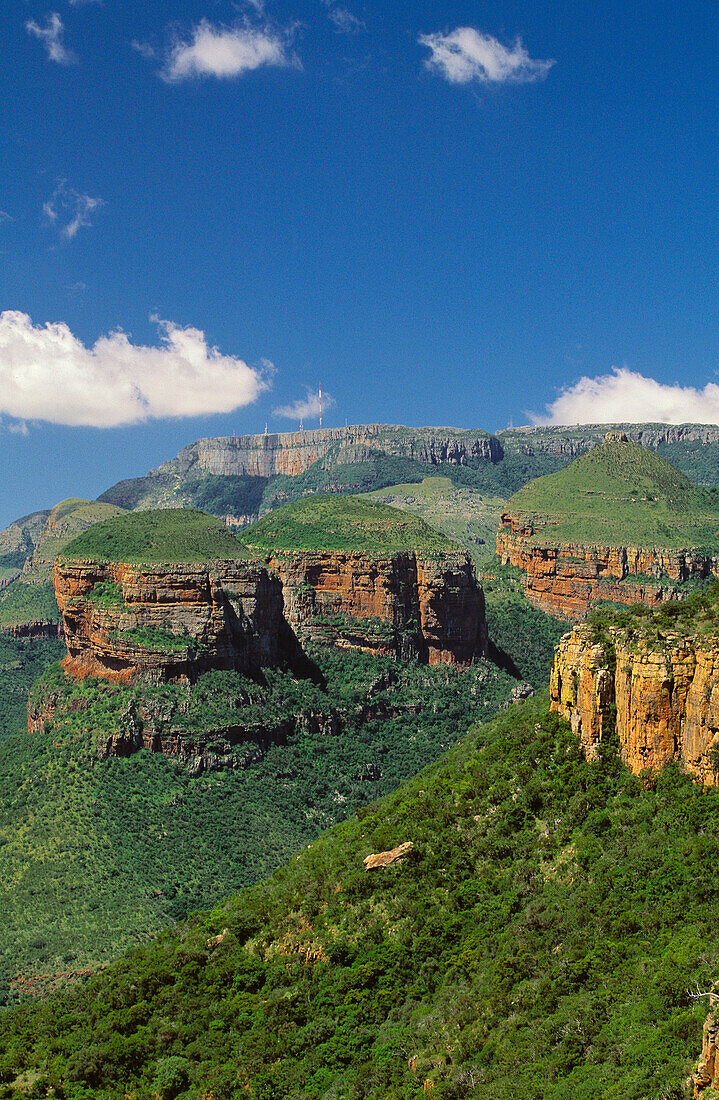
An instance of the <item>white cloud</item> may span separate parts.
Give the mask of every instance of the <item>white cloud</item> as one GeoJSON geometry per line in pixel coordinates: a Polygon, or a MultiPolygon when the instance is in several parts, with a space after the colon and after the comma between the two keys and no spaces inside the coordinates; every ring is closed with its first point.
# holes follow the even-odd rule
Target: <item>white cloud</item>
{"type": "Polygon", "coordinates": [[[518,37],[512,47],[503,46],[496,38],[482,33],[471,27],[459,27],[447,34],[438,33],[419,36],[418,42],[431,50],[431,56],[424,62],[427,68],[440,74],[451,83],[463,84],[473,81],[484,83],[532,82],[543,79],[555,62],[551,60],[533,60],[518,37]]]}
{"type": "Polygon", "coordinates": [[[16,421],[7,425],[7,431],[12,434],[17,434],[25,437],[29,435],[29,430],[25,421],[16,421]]]}
{"type": "Polygon", "coordinates": [[[141,55],[144,59],[149,60],[155,57],[155,50],[149,43],[133,40],[131,43],[131,47],[141,55]]]}
{"type": "Polygon", "coordinates": [[[299,399],[289,405],[273,408],[273,416],[299,421],[319,418],[320,411],[326,412],[335,406],[335,400],[328,394],[322,394],[322,410],[320,404],[319,393],[308,390],[305,399],[299,399]]]}
{"type": "Polygon", "coordinates": [[[547,407],[547,415],[532,415],[531,420],[537,425],[563,425],[587,423],[649,423],[654,422],[676,424],[689,422],[719,424],[719,385],[710,382],[702,389],[677,384],[667,385],[628,369],[613,367],[612,373],[594,378],[583,377],[560,393],[559,397],[547,407]]]}
{"type": "Polygon", "coordinates": [[[349,34],[356,33],[365,29],[365,22],[344,6],[334,4],[334,0],[323,0],[323,4],[328,10],[328,17],[335,27],[339,32],[349,34]]]}
{"type": "Polygon", "coordinates": [[[214,26],[203,19],[194,29],[189,42],[177,41],[171,49],[162,74],[167,81],[174,82],[193,77],[212,76],[219,78],[232,78],[264,66],[285,66],[293,63],[286,53],[286,44],[279,35],[268,29],[245,27],[230,28],[214,26]]]}
{"type": "Polygon", "coordinates": [[[160,335],[160,346],[137,346],[120,330],[99,338],[92,347],[86,347],[63,322],[34,326],[30,317],[19,311],[0,312],[0,412],[20,420],[43,420],[62,425],[112,427],[166,417],[184,417],[226,413],[253,402],[268,386],[264,372],[253,369],[237,357],[224,355],[216,348],[208,345],[203,331],[156,319],[160,335]]]}
{"type": "Polygon", "coordinates": [[[43,214],[49,223],[57,228],[62,236],[69,240],[74,238],[81,227],[87,227],[91,225],[90,214],[104,204],[101,198],[94,198],[86,194],[82,194],[69,187],[66,181],[60,180],[57,185],[52,195],[42,206],[43,214]]]}
{"type": "Polygon", "coordinates": [[[63,23],[58,13],[53,12],[48,14],[45,26],[41,26],[33,20],[28,21],[25,26],[28,33],[38,38],[44,45],[49,59],[63,65],[74,64],[78,62],[78,57],[74,52],[66,48],[62,40],[64,29],[63,23]]]}
{"type": "Polygon", "coordinates": [[[0,210],[0,224],[13,220],[12,216],[4,210],[0,210]]]}

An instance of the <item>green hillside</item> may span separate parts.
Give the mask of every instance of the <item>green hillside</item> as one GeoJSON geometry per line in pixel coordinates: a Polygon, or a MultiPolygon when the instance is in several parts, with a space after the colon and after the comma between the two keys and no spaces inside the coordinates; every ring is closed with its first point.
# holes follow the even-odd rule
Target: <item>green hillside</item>
{"type": "Polygon", "coordinates": [[[671,767],[650,786],[635,778],[612,756],[588,764],[569,729],[541,700],[522,705],[476,730],[438,764],[313,843],[269,880],[137,949],[84,986],[0,1018],[0,1067],[7,1097],[56,1095],[68,1099],[172,1096],[181,1100],[248,1098],[474,1098],[486,1100],[680,1100],[690,1063],[698,1057],[706,1005],[688,993],[716,977],[719,954],[715,933],[719,910],[719,789],[700,787],[671,767]],[[404,861],[368,874],[362,865],[366,855],[413,843],[404,861]]]}
{"type": "MultiPolygon", "coordinates": [[[[455,743],[478,717],[493,714],[508,698],[515,681],[487,661],[465,672],[319,647],[311,652],[318,681],[297,679],[288,672],[267,670],[262,684],[232,672],[208,672],[194,684],[122,685],[89,678],[73,683],[54,665],[32,689],[33,700],[51,703],[56,712],[41,733],[9,735],[25,725],[23,698],[0,746],[0,892],[4,919],[0,923],[0,983],[13,993],[41,991],[57,980],[109,961],[138,940],[144,940],[191,910],[213,903],[264,876],[313,839],[320,830],[395,787],[455,743]],[[110,733],[128,734],[145,726],[184,739],[190,762],[143,751],[124,759],[100,760],[99,747],[110,733]],[[206,752],[209,765],[198,775],[197,758],[206,752]]],[[[0,666],[0,689],[9,703],[11,685],[0,666]]]]}
{"type": "Polygon", "coordinates": [[[390,554],[405,550],[414,550],[432,553],[445,553],[459,550],[457,545],[418,518],[374,501],[363,498],[325,494],[311,496],[284,506],[269,514],[243,532],[242,541],[252,549],[358,551],[373,554],[390,554]]]}
{"type": "Polygon", "coordinates": [[[656,453],[638,444],[624,440],[604,442],[557,473],[536,479],[517,492],[507,503],[507,512],[532,518],[537,530],[536,541],[565,542],[642,546],[719,548],[719,499],[715,493],[700,489],[656,453]]]}
{"type": "Polygon", "coordinates": [[[124,513],[95,525],[66,545],[61,556],[68,559],[81,559],[112,560],[133,563],[204,563],[211,560],[247,558],[251,556],[243,546],[220,520],[201,512],[187,509],[160,509],[131,513],[124,513]]]}

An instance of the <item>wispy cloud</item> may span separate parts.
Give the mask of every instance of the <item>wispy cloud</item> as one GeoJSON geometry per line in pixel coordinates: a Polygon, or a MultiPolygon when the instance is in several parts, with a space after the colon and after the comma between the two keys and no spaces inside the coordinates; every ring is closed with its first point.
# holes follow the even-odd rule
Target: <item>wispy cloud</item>
{"type": "Polygon", "coordinates": [[[59,64],[68,65],[78,63],[78,56],[63,44],[64,25],[58,13],[54,12],[48,14],[45,25],[42,26],[33,20],[28,21],[25,26],[28,33],[39,39],[45,47],[49,59],[59,64]]]}
{"type": "Polygon", "coordinates": [[[364,21],[343,5],[335,3],[335,0],[322,0],[323,4],[327,9],[328,17],[338,31],[342,33],[349,34],[357,33],[365,29],[365,25],[364,21]]]}
{"type": "Polygon", "coordinates": [[[532,422],[539,425],[557,425],[591,423],[649,423],[653,422],[677,424],[689,422],[719,424],[719,385],[709,382],[701,389],[677,384],[667,385],[628,369],[613,367],[612,373],[593,378],[583,377],[560,393],[556,400],[546,407],[546,414],[531,415],[532,422]]]}
{"type": "Polygon", "coordinates": [[[325,412],[334,407],[336,403],[331,395],[323,393],[321,406],[318,392],[313,392],[308,387],[305,399],[298,399],[291,404],[274,408],[273,416],[299,421],[317,419],[321,411],[325,412]]]}
{"type": "Polygon", "coordinates": [[[3,210],[0,210],[0,224],[14,220],[10,214],[3,210]]]}
{"type": "Polygon", "coordinates": [[[269,385],[264,372],[252,368],[239,358],[222,354],[217,348],[208,345],[203,331],[157,319],[160,341],[156,347],[136,345],[121,330],[99,338],[92,347],[86,347],[64,323],[34,325],[28,315],[18,311],[0,312],[0,412],[19,420],[43,420],[62,425],[112,427],[159,418],[199,416],[229,412],[253,402],[269,385]]]}
{"type": "Polygon", "coordinates": [[[518,37],[510,48],[505,46],[492,36],[484,34],[472,27],[459,27],[446,34],[438,33],[418,36],[418,43],[429,48],[432,54],[425,62],[426,67],[442,76],[451,83],[464,84],[474,81],[487,84],[531,82],[544,79],[555,60],[533,60],[518,37]]]}
{"type": "Polygon", "coordinates": [[[83,194],[69,187],[65,180],[60,180],[50,198],[43,204],[42,211],[47,221],[56,228],[65,239],[70,240],[74,238],[81,227],[91,226],[90,215],[104,204],[102,199],[83,194]]]}
{"type": "Polygon", "coordinates": [[[153,59],[156,55],[155,49],[148,43],[136,40],[132,40],[131,43],[131,47],[143,57],[147,60],[153,59]]]}
{"type": "Polygon", "coordinates": [[[167,81],[175,82],[194,77],[212,76],[223,79],[234,78],[264,66],[288,66],[297,62],[287,53],[287,40],[271,29],[246,26],[232,28],[214,25],[203,19],[193,30],[188,41],[176,41],[169,52],[162,74],[167,81]]]}

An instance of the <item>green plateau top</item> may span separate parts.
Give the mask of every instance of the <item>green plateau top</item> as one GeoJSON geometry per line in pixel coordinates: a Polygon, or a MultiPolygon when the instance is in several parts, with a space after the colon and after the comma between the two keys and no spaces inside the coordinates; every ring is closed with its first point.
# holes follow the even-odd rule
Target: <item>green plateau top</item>
{"type": "Polygon", "coordinates": [[[402,551],[419,551],[440,555],[460,551],[460,547],[416,517],[386,505],[364,498],[317,493],[272,511],[242,533],[242,541],[251,549],[290,551],[330,551],[363,552],[371,554],[390,554],[402,551]]]}
{"type": "Polygon", "coordinates": [[[210,561],[231,559],[248,560],[254,557],[219,519],[199,511],[187,509],[159,509],[122,514],[94,525],[67,545],[60,556],[62,560],[86,559],[144,564],[196,564],[210,561]]]}
{"type": "Polygon", "coordinates": [[[536,527],[535,542],[540,543],[572,542],[580,544],[719,549],[719,498],[712,492],[701,489],[657,454],[641,445],[609,433],[611,437],[558,472],[532,480],[508,501],[506,511],[513,515],[531,519],[536,527]]]}

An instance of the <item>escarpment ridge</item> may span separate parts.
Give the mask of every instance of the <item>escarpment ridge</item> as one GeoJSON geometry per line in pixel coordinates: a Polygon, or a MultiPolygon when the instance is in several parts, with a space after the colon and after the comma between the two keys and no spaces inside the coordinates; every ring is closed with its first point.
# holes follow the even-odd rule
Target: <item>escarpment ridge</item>
{"type": "Polygon", "coordinates": [[[509,501],[497,534],[497,552],[502,562],[523,570],[526,595],[537,607],[569,620],[583,617],[597,600],[629,604],[640,602],[650,606],[683,596],[681,585],[719,574],[719,504],[714,495],[698,488],[659,456],[615,431],[600,445],[559,472],[531,481],[509,501]]]}

